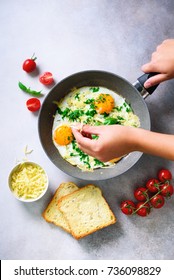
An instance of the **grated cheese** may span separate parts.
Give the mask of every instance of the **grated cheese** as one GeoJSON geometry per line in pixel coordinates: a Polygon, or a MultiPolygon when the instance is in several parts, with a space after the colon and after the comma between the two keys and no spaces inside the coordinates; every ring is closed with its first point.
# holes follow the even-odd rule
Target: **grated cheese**
{"type": "Polygon", "coordinates": [[[44,170],[38,165],[33,163],[25,162],[26,163],[22,163],[12,172],[11,179],[11,189],[17,197],[27,200],[35,199],[39,197],[47,187],[47,176],[44,170]]]}

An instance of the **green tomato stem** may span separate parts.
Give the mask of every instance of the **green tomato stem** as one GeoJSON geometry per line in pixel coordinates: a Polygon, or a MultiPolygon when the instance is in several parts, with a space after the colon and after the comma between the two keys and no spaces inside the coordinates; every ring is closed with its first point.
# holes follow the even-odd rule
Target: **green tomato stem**
{"type": "Polygon", "coordinates": [[[31,58],[34,62],[37,58],[36,56],[35,58],[35,54],[34,52],[31,58]]]}
{"type": "Polygon", "coordinates": [[[148,197],[146,201],[137,209],[134,211],[133,210],[132,216],[134,214],[144,206],[145,206],[146,202],[147,203],[153,198],[160,193],[161,193],[161,190],[158,191],[158,192],[154,194],[151,198],[148,197]]]}

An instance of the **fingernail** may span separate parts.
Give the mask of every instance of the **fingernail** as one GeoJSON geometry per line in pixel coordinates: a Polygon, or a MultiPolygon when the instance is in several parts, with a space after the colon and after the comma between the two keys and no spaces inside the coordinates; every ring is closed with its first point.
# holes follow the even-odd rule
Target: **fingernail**
{"type": "Polygon", "coordinates": [[[149,82],[146,82],[144,85],[145,88],[149,88],[153,85],[149,82]]]}

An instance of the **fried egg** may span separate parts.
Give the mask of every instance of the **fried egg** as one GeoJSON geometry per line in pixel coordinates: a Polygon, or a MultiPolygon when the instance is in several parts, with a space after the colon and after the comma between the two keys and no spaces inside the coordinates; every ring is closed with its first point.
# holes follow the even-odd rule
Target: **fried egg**
{"type": "MultiPolygon", "coordinates": [[[[111,90],[104,87],[86,87],[88,86],[74,89],[59,101],[54,101],[57,105],[57,110],[55,114],[52,130],[52,139],[55,146],[62,157],[71,164],[76,166],[84,171],[92,171],[97,168],[113,167],[120,158],[106,162],[102,162],[86,154],[78,148],[78,146],[72,132],[71,127],[77,124],[102,125],[108,125],[117,124],[138,127],[140,126],[140,122],[138,116],[135,115],[131,107],[122,96],[111,90]]],[[[97,138],[94,134],[93,139],[97,138]]]]}

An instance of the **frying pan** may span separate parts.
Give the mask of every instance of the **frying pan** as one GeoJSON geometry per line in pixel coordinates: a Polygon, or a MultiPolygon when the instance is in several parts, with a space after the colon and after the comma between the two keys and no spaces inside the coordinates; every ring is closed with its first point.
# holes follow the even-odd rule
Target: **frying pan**
{"type": "Polygon", "coordinates": [[[145,74],[138,78],[134,85],[130,83],[122,77],[112,73],[103,71],[85,71],[74,74],[64,79],[53,87],[46,97],[42,105],[39,116],[38,124],[39,136],[43,149],[49,158],[60,170],[69,175],[80,179],[93,181],[96,180],[106,180],[121,175],[133,166],[139,160],[142,155],[142,152],[132,152],[119,161],[113,168],[97,169],[92,172],[90,171],[83,171],[64,160],[55,147],[52,140],[52,129],[54,117],[57,107],[54,101],[58,101],[71,91],[74,87],[79,88],[85,86],[103,86],[116,92],[125,98],[127,103],[130,104],[134,112],[140,119],[141,128],[148,130],[150,130],[150,118],[148,109],[144,99],[148,94],[153,92],[156,87],[152,87],[147,91],[143,86],[144,82],[151,76],[157,73],[153,73],[145,74]]]}

